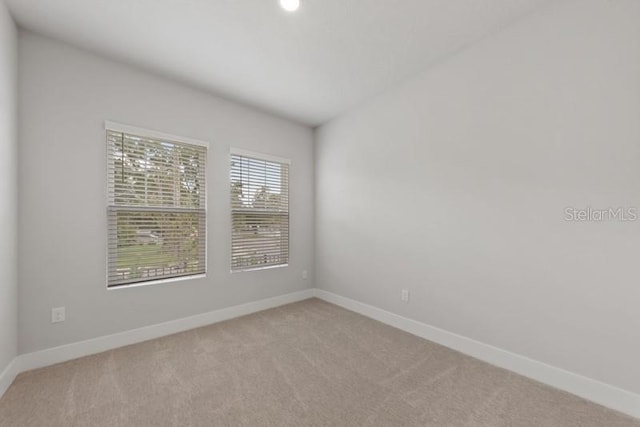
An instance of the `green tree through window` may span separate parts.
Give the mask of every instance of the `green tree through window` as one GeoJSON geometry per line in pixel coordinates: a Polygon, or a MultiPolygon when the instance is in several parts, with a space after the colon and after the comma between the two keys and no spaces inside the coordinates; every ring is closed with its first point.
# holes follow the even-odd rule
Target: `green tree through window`
{"type": "Polygon", "coordinates": [[[205,181],[206,147],[110,130],[107,133],[108,151],[109,194],[108,287],[204,273],[206,264],[205,255],[206,205],[205,181]]]}
{"type": "Polygon", "coordinates": [[[262,158],[258,155],[231,154],[231,175],[232,243],[232,270],[242,270],[289,264],[289,205],[288,200],[289,178],[289,164],[287,160],[278,161],[262,158]]]}

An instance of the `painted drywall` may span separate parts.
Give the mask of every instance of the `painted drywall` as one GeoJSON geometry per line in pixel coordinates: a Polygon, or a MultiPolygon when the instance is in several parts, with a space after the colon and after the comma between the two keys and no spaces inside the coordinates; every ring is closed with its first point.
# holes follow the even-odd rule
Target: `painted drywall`
{"type": "Polygon", "coordinates": [[[140,327],[313,287],[312,279],[302,280],[302,270],[307,269],[313,278],[313,133],[311,129],[198,91],[22,30],[19,36],[19,87],[19,237],[19,352],[24,353],[140,327]],[[106,145],[103,123],[106,119],[148,129],[209,141],[208,172],[208,277],[165,284],[114,290],[106,290],[106,145]],[[290,175],[291,258],[289,267],[230,274],[229,150],[231,146],[288,158],[292,161],[290,175]],[[65,305],[67,320],[62,323],[50,324],[50,309],[65,305]]]}
{"type": "Polygon", "coordinates": [[[635,0],[575,0],[559,2],[463,51],[407,83],[320,127],[316,133],[316,285],[321,288],[636,393],[640,392],[640,310],[639,261],[640,221],[565,221],[565,208],[640,207],[640,3],[635,0]],[[410,290],[410,302],[400,302],[401,288],[410,290]]]}
{"type": "Polygon", "coordinates": [[[16,356],[17,346],[17,326],[18,322],[17,311],[17,222],[17,109],[17,31],[12,19],[3,2],[0,0],[0,374],[16,356]]]}

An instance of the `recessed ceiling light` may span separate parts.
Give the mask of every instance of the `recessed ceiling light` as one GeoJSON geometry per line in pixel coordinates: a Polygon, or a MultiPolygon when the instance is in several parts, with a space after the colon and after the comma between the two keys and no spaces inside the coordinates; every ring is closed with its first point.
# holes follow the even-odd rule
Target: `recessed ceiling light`
{"type": "Polygon", "coordinates": [[[289,12],[291,12],[295,11],[299,8],[300,4],[300,0],[279,0],[280,6],[285,10],[289,12]]]}

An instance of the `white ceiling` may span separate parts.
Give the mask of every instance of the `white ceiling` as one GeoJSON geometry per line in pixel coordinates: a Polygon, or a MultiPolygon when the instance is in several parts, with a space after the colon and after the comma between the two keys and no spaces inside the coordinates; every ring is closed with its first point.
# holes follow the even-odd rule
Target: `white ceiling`
{"type": "Polygon", "coordinates": [[[499,29],[541,6],[550,0],[303,0],[298,12],[288,13],[279,8],[278,0],[5,0],[21,26],[182,81],[222,96],[250,104],[309,125],[318,125],[426,68],[427,66],[499,29]]]}

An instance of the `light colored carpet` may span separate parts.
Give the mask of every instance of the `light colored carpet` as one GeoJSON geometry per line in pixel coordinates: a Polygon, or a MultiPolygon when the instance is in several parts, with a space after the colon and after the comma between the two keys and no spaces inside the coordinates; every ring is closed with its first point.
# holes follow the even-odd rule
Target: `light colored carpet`
{"type": "Polygon", "coordinates": [[[21,374],[0,401],[0,426],[366,426],[640,426],[640,422],[579,398],[543,385],[316,299],[312,299],[244,317],[45,368],[21,374]]]}

